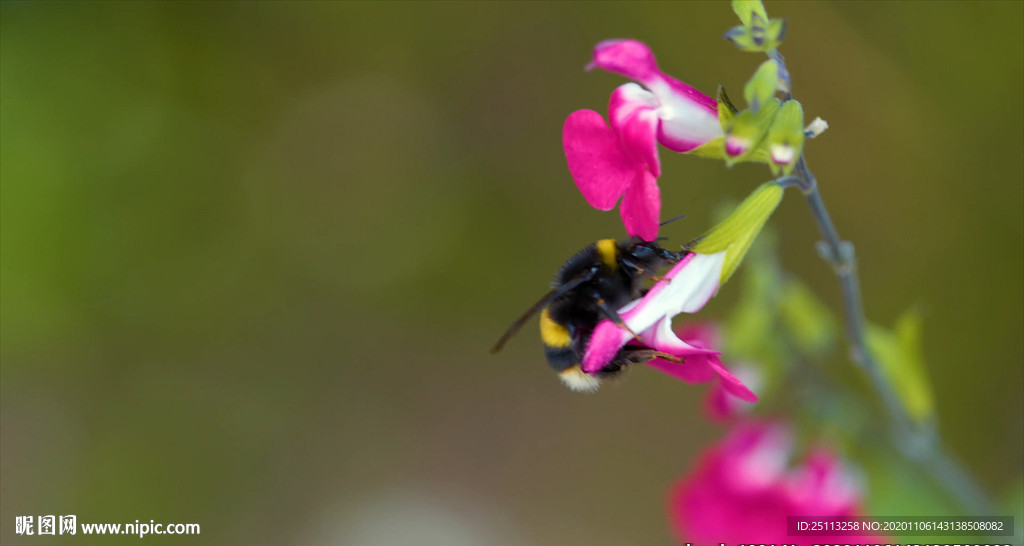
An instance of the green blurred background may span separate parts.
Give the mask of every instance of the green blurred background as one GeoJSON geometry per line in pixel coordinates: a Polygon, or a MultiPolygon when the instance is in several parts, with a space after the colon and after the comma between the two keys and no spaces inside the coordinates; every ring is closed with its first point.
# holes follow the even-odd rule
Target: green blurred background
{"type": "MultiPolygon", "coordinates": [[[[0,541],[12,541],[16,514],[77,514],[79,522],[199,522],[203,533],[188,543],[317,544],[666,544],[670,540],[663,512],[665,489],[722,430],[699,415],[705,388],[684,385],[642,368],[594,397],[567,392],[546,367],[532,324],[496,358],[487,350],[510,321],[538,297],[563,259],[598,237],[622,237],[619,217],[587,208],[568,175],[560,145],[561,122],[575,108],[603,110],[620,77],[581,70],[595,41],[630,36],[649,42],[666,71],[710,93],[721,82],[736,96],[760,60],[719,39],[735,21],[727,3],[1,3],[0,8],[0,274],[0,426],[0,541]]],[[[952,449],[997,496],[1020,477],[1024,447],[1022,281],[1024,148],[1022,2],[768,2],[768,13],[790,20],[784,52],[807,114],[828,119],[831,129],[806,149],[840,232],[858,245],[867,314],[888,325],[911,304],[925,310],[925,350],[939,403],[940,426],[952,449]]],[[[704,231],[722,201],[740,198],[769,175],[766,168],[663,155],[664,216],[689,215],[665,230],[679,243],[704,231]]],[[[837,283],[813,251],[816,230],[795,191],[775,214],[783,262],[830,304],[838,304],[837,283]]],[[[727,288],[705,314],[720,317],[735,299],[727,288]]]]}

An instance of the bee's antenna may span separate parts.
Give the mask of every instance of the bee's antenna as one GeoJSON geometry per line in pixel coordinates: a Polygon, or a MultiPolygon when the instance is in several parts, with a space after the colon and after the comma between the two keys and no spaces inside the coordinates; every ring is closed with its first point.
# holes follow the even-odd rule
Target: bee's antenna
{"type": "Polygon", "coordinates": [[[686,216],[687,215],[683,214],[670,219],[660,223],[658,227],[662,227],[668,224],[681,219],[685,218],[686,216]]]}
{"type": "Polygon", "coordinates": [[[682,250],[687,252],[691,252],[693,247],[697,246],[705,237],[704,235],[696,238],[681,246],[682,250]]]}

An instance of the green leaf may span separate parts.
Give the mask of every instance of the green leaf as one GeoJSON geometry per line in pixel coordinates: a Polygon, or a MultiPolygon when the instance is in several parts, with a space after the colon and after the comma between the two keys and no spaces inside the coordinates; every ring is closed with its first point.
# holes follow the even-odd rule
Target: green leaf
{"type": "Polygon", "coordinates": [[[771,160],[772,171],[777,176],[791,173],[802,153],[803,144],[805,140],[803,111],[800,102],[793,100],[789,100],[782,105],[767,134],[764,145],[768,150],[771,160]]]}
{"type": "Polygon", "coordinates": [[[838,336],[838,326],[831,311],[806,285],[795,279],[787,280],[783,287],[780,302],[780,313],[783,321],[800,351],[809,355],[820,355],[833,348],[838,336]]]}
{"type": "Polygon", "coordinates": [[[774,97],[779,87],[779,66],[776,61],[771,59],[761,64],[744,88],[744,97],[751,110],[755,112],[759,111],[761,105],[765,103],[774,97]]]}
{"type": "Polygon", "coordinates": [[[784,190],[774,183],[765,183],[756,189],[724,220],[700,238],[696,245],[692,247],[692,251],[704,254],[711,254],[726,251],[721,277],[721,284],[725,283],[738,267],[751,244],[781,200],[784,190]]]}
{"type": "Polygon", "coordinates": [[[887,381],[889,381],[908,414],[916,421],[923,421],[932,417],[935,411],[932,390],[924,362],[921,339],[922,319],[918,312],[910,310],[901,317],[892,331],[873,325],[868,325],[867,336],[868,348],[876,358],[887,381]]]}
{"type": "Polygon", "coordinates": [[[732,8],[744,26],[750,26],[755,15],[761,18],[761,20],[768,21],[768,16],[761,0],[732,0],[732,8]]]}

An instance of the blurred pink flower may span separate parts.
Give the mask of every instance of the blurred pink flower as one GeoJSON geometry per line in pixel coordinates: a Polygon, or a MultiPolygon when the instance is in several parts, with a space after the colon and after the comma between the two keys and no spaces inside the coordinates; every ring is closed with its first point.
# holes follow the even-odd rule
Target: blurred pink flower
{"type": "Polygon", "coordinates": [[[640,299],[620,309],[619,314],[628,329],[624,328],[609,320],[603,320],[595,327],[584,353],[581,369],[587,373],[596,373],[613,360],[623,346],[638,344],[683,359],[679,362],[656,358],[646,363],[650,366],[689,383],[707,382],[717,378],[721,387],[731,395],[749,402],[757,401],[757,396],[725,368],[718,357],[719,352],[712,349],[711,333],[701,329],[683,330],[692,343],[685,342],[672,330],[672,318],[681,313],[694,313],[702,308],[718,289],[725,252],[708,255],[690,253],[674,267],[640,299]]]}
{"type": "Polygon", "coordinates": [[[635,40],[610,40],[597,44],[591,66],[622,74],[638,81],[647,88],[631,83],[620,86],[611,95],[608,114],[609,125],[597,111],[579,110],[570,114],[563,127],[563,145],[570,173],[589,205],[601,210],[611,210],[621,200],[620,213],[628,234],[650,241],[657,237],[661,204],[657,178],[661,175],[657,143],[677,152],[688,152],[710,140],[723,136],[718,119],[716,100],[661,72],[647,46],[635,40]]]}
{"type": "Polygon", "coordinates": [[[833,453],[823,447],[812,451],[803,464],[791,469],[787,469],[793,442],[788,427],[774,423],[751,422],[740,425],[723,441],[704,452],[693,471],[674,486],[670,492],[669,507],[671,523],[680,542],[821,544],[828,543],[887,543],[884,537],[856,536],[830,537],[824,536],[802,537],[787,535],[787,516],[846,517],[861,515],[861,494],[857,482],[833,453]]]}

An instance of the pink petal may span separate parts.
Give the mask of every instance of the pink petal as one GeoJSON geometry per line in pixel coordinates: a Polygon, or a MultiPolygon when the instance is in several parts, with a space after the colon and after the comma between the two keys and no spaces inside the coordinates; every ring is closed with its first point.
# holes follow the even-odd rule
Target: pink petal
{"type": "Polygon", "coordinates": [[[713,98],[688,85],[669,76],[660,74],[643,82],[657,98],[661,107],[658,112],[661,122],[658,133],[659,143],[676,152],[687,152],[711,140],[724,136],[718,116],[717,103],[713,98]]]}
{"type": "MultiPolygon", "coordinates": [[[[786,430],[776,425],[755,423],[738,424],[727,439],[702,454],[693,470],[672,488],[669,506],[673,525],[681,542],[700,543],[794,543],[792,536],[787,539],[785,519],[787,515],[810,515],[822,517],[859,515],[859,492],[851,494],[814,483],[816,479],[800,478],[797,489],[806,493],[793,496],[793,474],[807,476],[819,472],[813,459],[809,459],[804,467],[796,467],[792,473],[786,471],[792,439],[786,430]],[[838,504],[828,497],[829,493],[840,495],[845,500],[838,504]]],[[[863,544],[883,544],[893,542],[883,537],[858,536],[855,542],[863,544]]],[[[828,472],[827,482],[848,481],[851,477],[840,469],[828,472]]],[[[816,536],[814,543],[850,543],[849,537],[830,537],[816,536]]],[[[811,544],[811,539],[799,543],[811,544]]]]}
{"type": "Polygon", "coordinates": [[[643,340],[656,350],[684,358],[684,362],[679,363],[658,359],[647,363],[652,367],[690,383],[708,382],[717,375],[722,379],[715,389],[720,388],[731,395],[749,402],[755,402],[757,398],[742,382],[726,370],[719,359],[718,352],[707,348],[694,346],[679,339],[672,330],[670,319],[663,319],[656,328],[642,334],[643,340]]]}
{"type": "Polygon", "coordinates": [[[701,111],[707,114],[713,114],[717,122],[717,101],[713,98],[692,86],[663,73],[658,72],[661,81],[651,80],[645,81],[639,80],[650,88],[659,99],[662,104],[675,106],[685,103],[690,108],[701,111]],[[661,89],[662,83],[669,88],[666,90],[661,89]]]}
{"type": "Polygon", "coordinates": [[[679,339],[672,330],[671,317],[663,317],[657,325],[642,333],[641,337],[647,345],[655,350],[684,359],[684,362],[677,363],[662,359],[655,359],[647,364],[652,367],[689,383],[700,383],[709,381],[716,376],[708,365],[708,358],[716,358],[717,352],[709,349],[693,347],[679,339]]]}
{"type": "Polygon", "coordinates": [[[653,53],[647,45],[639,41],[630,39],[611,39],[600,42],[596,45],[593,52],[593,62],[587,67],[596,67],[625,76],[629,78],[642,81],[659,71],[653,53]]]}
{"type": "Polygon", "coordinates": [[[612,361],[618,352],[632,336],[630,333],[608,320],[604,320],[597,325],[592,333],[584,354],[581,364],[582,370],[587,373],[595,373],[599,371],[612,361]]]}
{"type": "Polygon", "coordinates": [[[658,114],[660,121],[657,137],[660,143],[673,151],[686,152],[723,135],[717,113],[717,103],[715,99],[691,86],[660,71],[652,52],[644,43],[634,40],[606,40],[596,45],[591,66],[617,73],[640,82],[656,96],[659,105],[658,114]]]}
{"type": "Polygon", "coordinates": [[[726,441],[724,463],[727,471],[723,477],[730,482],[733,489],[747,492],[760,491],[769,488],[780,494],[785,494],[786,486],[782,482],[786,476],[786,466],[791,454],[793,441],[792,435],[788,427],[777,423],[764,423],[756,421],[739,425],[726,441]]]}
{"type": "Polygon", "coordinates": [[[636,167],[623,150],[618,137],[608,126],[600,114],[591,110],[581,110],[571,113],[563,127],[563,145],[569,170],[577,186],[590,205],[601,210],[611,210],[636,176],[636,167]]]}
{"type": "MultiPolygon", "coordinates": [[[[750,410],[752,406],[735,396],[726,389],[723,381],[717,381],[710,390],[705,400],[705,411],[711,419],[722,421],[732,419],[750,410]]],[[[733,366],[733,374],[752,390],[759,387],[761,380],[760,375],[755,368],[744,365],[733,366]]],[[[692,343],[687,339],[687,343],[692,343]]]]}
{"type": "Polygon", "coordinates": [[[612,93],[609,104],[609,120],[613,130],[617,133],[624,148],[637,164],[645,165],[655,177],[660,176],[660,162],[658,154],[657,134],[659,122],[656,111],[658,104],[653,94],[634,83],[629,83],[621,86],[612,93]]]}
{"type": "Polygon", "coordinates": [[[679,363],[666,360],[659,358],[647,362],[648,366],[690,384],[696,384],[709,382],[715,375],[705,363],[706,357],[690,357],[685,358],[684,362],[679,363]]]}
{"type": "Polygon", "coordinates": [[[721,379],[721,384],[724,389],[731,394],[743,400],[750,402],[755,402],[758,400],[757,396],[736,377],[729,372],[722,364],[719,357],[715,356],[708,359],[708,366],[719,375],[721,379]]]}
{"type": "Polygon", "coordinates": [[[716,383],[709,391],[705,401],[705,409],[709,417],[714,420],[723,421],[730,419],[736,415],[737,411],[737,406],[736,399],[723,388],[720,383],[716,383]]]}
{"type": "Polygon", "coordinates": [[[721,336],[718,328],[714,323],[708,322],[694,322],[677,329],[677,334],[680,339],[693,346],[706,348],[717,347],[721,346],[721,336]]]}
{"type": "Polygon", "coordinates": [[[680,358],[684,362],[676,363],[662,359],[656,359],[646,364],[650,367],[663,372],[689,383],[705,383],[715,378],[715,374],[708,365],[709,359],[718,359],[717,351],[706,348],[695,347],[680,339],[672,329],[672,318],[665,318],[654,327],[640,335],[653,349],[671,354],[680,358]]]}
{"type": "Polygon", "coordinates": [[[653,93],[659,104],[658,116],[660,120],[658,136],[660,142],[668,148],[678,152],[687,152],[711,140],[724,136],[718,116],[717,101],[710,96],[687,84],[659,71],[655,71],[648,77],[638,80],[653,93]]]}
{"type": "Polygon", "coordinates": [[[661,205],[660,196],[660,191],[655,178],[650,172],[644,170],[637,174],[635,182],[627,187],[625,194],[620,206],[620,214],[629,237],[637,236],[646,241],[652,241],[657,238],[659,227],[659,217],[661,205]]]}
{"type": "Polygon", "coordinates": [[[785,503],[784,491],[777,481],[783,476],[784,465],[760,464],[774,461],[775,455],[767,452],[768,462],[756,457],[761,451],[758,444],[745,441],[737,445],[737,435],[751,436],[740,424],[727,439],[702,454],[692,472],[675,487],[672,493],[673,522],[682,542],[704,542],[733,544],[740,543],[785,543],[785,517],[790,507],[785,503]],[[755,454],[754,465],[744,464],[755,454]]]}
{"type": "Polygon", "coordinates": [[[841,460],[827,448],[817,447],[807,458],[803,466],[789,476],[788,491],[794,504],[799,505],[812,505],[834,513],[853,512],[862,494],[859,482],[844,466],[841,460]]]}

